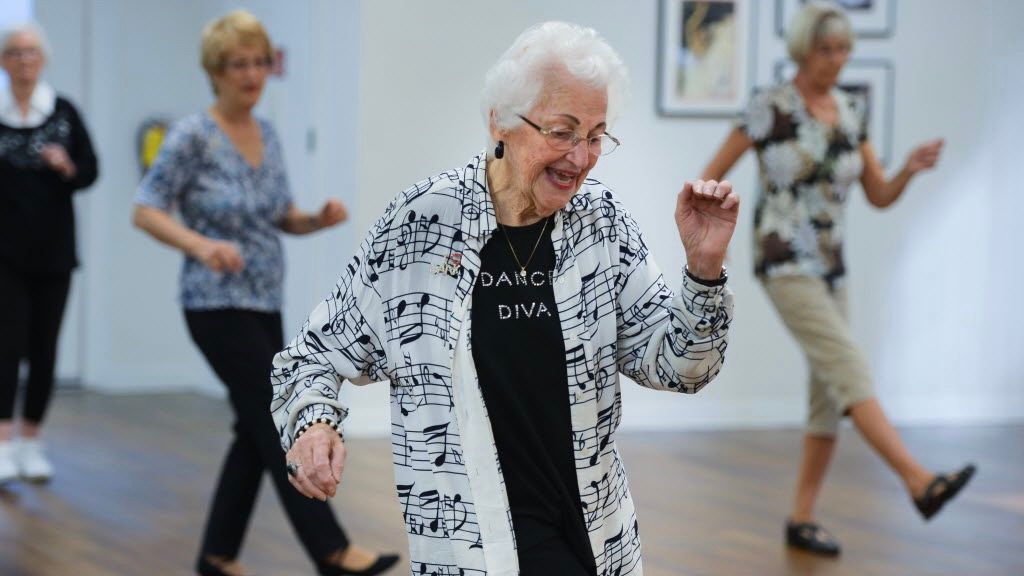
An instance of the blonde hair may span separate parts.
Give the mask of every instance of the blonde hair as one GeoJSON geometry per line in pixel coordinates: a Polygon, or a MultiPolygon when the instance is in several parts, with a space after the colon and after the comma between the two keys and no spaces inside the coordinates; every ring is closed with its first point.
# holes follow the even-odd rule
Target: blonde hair
{"type": "Polygon", "coordinates": [[[787,46],[789,54],[794,62],[801,65],[816,43],[826,38],[837,37],[846,42],[852,50],[854,38],[850,22],[844,11],[832,1],[816,0],[807,3],[791,22],[787,35],[787,46]]]}
{"type": "Polygon", "coordinates": [[[254,15],[245,10],[235,10],[207,24],[203,29],[201,45],[201,64],[210,78],[222,72],[225,66],[228,52],[240,46],[255,46],[263,50],[267,58],[273,58],[273,47],[269,36],[262,24],[254,15]]]}

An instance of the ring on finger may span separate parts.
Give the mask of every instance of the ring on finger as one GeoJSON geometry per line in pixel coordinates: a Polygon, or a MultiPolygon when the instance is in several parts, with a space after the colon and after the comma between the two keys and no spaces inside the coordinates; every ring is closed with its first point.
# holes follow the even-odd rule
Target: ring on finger
{"type": "Polygon", "coordinates": [[[293,478],[297,478],[298,474],[301,464],[289,460],[286,464],[287,474],[293,478]]]}

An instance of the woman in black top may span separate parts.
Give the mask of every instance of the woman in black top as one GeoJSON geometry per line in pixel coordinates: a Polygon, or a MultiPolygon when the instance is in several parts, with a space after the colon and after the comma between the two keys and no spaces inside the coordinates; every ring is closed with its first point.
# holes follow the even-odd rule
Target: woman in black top
{"type": "Polygon", "coordinates": [[[57,341],[73,269],[77,266],[72,193],[91,185],[97,177],[97,161],[86,129],[75,107],[39,78],[46,61],[46,44],[41,30],[31,24],[10,29],[0,37],[1,63],[10,80],[9,88],[0,92],[0,298],[5,310],[0,316],[0,484],[19,477],[43,482],[51,477],[54,469],[43,452],[38,435],[52,391],[57,341]],[[20,361],[24,356],[28,359],[30,370],[23,406],[19,442],[14,441],[13,413],[20,361]]]}

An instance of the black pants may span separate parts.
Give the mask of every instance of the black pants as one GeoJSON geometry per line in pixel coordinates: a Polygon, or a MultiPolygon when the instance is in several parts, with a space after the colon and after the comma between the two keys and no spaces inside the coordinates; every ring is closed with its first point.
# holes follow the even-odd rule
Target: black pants
{"type": "Polygon", "coordinates": [[[564,538],[552,538],[536,544],[525,550],[519,550],[518,554],[520,569],[519,576],[594,576],[594,568],[585,566],[569,544],[564,538]]]}
{"type": "Polygon", "coordinates": [[[228,388],[230,402],[235,412],[234,439],[224,460],[220,478],[211,505],[200,554],[233,558],[238,556],[264,471],[268,470],[286,513],[308,555],[316,562],[321,562],[337,551],[347,548],[349,543],[329,504],[302,496],[288,481],[284,454],[270,411],[272,389],[269,378],[273,356],[283,348],[281,317],[279,313],[265,313],[241,310],[214,310],[210,311],[186,311],[185,316],[192,338],[218,376],[228,388]]]}
{"type": "Polygon", "coordinates": [[[18,384],[19,362],[26,356],[29,363],[29,375],[22,410],[22,419],[35,423],[43,421],[53,390],[58,338],[70,286],[70,272],[54,276],[40,276],[19,270],[4,263],[0,263],[0,359],[0,420],[12,420],[18,384]]]}

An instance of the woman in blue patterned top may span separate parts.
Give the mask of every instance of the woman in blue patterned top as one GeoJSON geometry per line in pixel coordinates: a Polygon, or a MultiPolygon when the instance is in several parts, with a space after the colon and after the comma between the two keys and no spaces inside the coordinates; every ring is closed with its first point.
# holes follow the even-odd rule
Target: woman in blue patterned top
{"type": "Polygon", "coordinates": [[[207,523],[197,567],[201,574],[242,574],[237,558],[264,470],[269,471],[289,519],[321,574],[378,574],[395,563],[397,555],[377,555],[351,544],[325,501],[305,499],[290,487],[274,424],[267,410],[272,395],[268,378],[274,353],[283,347],[281,319],[283,260],[279,233],[306,234],[342,223],[348,215],[339,200],[329,199],[318,213],[306,213],[293,206],[279,140],[271,124],[251,114],[262,92],[272,59],[271,42],[260,22],[248,12],[235,11],[209,24],[203,33],[202,60],[217,100],[208,110],[182,120],[169,133],[157,159],[140,186],[133,218],[135,224],[162,242],[183,251],[186,256],[181,276],[181,300],[191,337],[228,389],[230,401],[236,413],[235,437],[225,459],[207,523]],[[181,215],[180,223],[169,214],[176,207],[181,215]]]}
{"type": "Polygon", "coordinates": [[[763,189],[755,208],[755,270],[778,313],[806,353],[810,367],[810,409],[794,506],[786,528],[788,545],[824,555],[838,555],[839,542],[814,520],[814,507],[832,456],[840,417],[849,415],[865,439],[902,479],[919,512],[928,520],[972,477],[973,465],[946,475],[932,473],[913,458],[890,423],[875,396],[866,360],[854,341],[848,326],[842,245],[845,232],[845,203],[851,187],[860,182],[870,203],[882,209],[897,201],[914,175],[936,165],[944,142],[937,140],[920,145],[909,156],[902,170],[890,179],[886,177],[866,133],[866,103],[835,85],[852,47],[851,25],[839,6],[826,2],[808,3],[790,26],[789,51],[799,70],[793,80],[756,92],[739,126],[730,135],[704,172],[703,178],[722,178],[749,148],[757,150],[763,189]]]}

